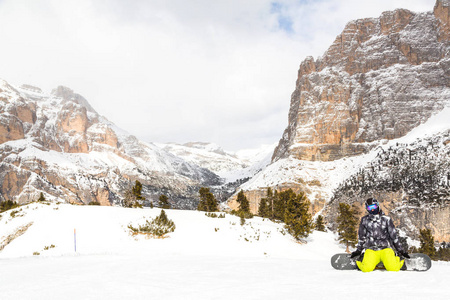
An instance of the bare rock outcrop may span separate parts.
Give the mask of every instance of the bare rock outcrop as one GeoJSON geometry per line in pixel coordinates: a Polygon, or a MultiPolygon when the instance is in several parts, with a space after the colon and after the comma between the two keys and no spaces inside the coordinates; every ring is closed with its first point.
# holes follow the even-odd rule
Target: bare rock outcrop
{"type": "Polygon", "coordinates": [[[435,17],[439,20],[438,28],[439,26],[439,40],[442,41],[448,41],[450,38],[450,1],[446,0],[438,0],[435,5],[434,9],[434,13],[435,17]]]}
{"type": "Polygon", "coordinates": [[[22,125],[22,123],[16,118],[12,116],[4,116],[1,121],[0,124],[0,143],[3,143],[10,140],[16,140],[24,138],[24,131],[22,125]]]}
{"type": "Polygon", "coordinates": [[[301,63],[295,90],[292,94],[288,125],[273,156],[274,161],[290,155],[303,160],[313,160],[328,161],[368,152],[374,145],[370,143],[385,139],[392,139],[400,137],[427,120],[430,116],[444,107],[449,100],[450,74],[450,47],[448,36],[448,1],[438,0],[434,12],[415,13],[402,9],[383,13],[380,18],[364,19],[350,22],[323,56],[314,61],[312,57],[308,57],[301,63]]]}
{"type": "Polygon", "coordinates": [[[16,140],[24,138],[26,132],[36,121],[36,107],[34,103],[25,101],[14,88],[4,81],[0,80],[0,143],[2,143],[11,140],[16,140]]]}

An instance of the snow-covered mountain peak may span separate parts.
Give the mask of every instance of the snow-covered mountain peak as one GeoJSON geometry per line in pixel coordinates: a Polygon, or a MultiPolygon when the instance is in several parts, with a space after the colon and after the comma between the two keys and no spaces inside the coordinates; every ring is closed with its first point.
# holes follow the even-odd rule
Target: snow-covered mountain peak
{"type": "Polygon", "coordinates": [[[19,88],[21,90],[22,90],[37,94],[43,94],[43,92],[41,88],[33,86],[33,85],[26,84],[22,84],[19,88]]]}
{"type": "Polygon", "coordinates": [[[144,143],[99,115],[82,96],[65,87],[60,86],[48,94],[35,87],[27,86],[16,88],[4,81],[0,81],[0,199],[27,202],[37,197],[43,191],[49,199],[63,199],[68,202],[85,203],[95,201],[108,205],[120,202],[125,192],[137,179],[144,185],[143,192],[147,200],[156,201],[161,193],[167,194],[175,206],[193,208],[198,187],[219,183],[218,176],[207,170],[185,161],[152,144],[144,143]]]}
{"type": "Polygon", "coordinates": [[[58,87],[52,90],[51,94],[57,97],[61,98],[66,101],[72,101],[84,107],[89,111],[95,113],[97,112],[94,109],[85,98],[80,95],[76,93],[71,89],[63,86],[58,86],[58,87]]]}
{"type": "Polygon", "coordinates": [[[264,166],[268,164],[275,145],[264,145],[256,149],[250,149],[233,152],[224,150],[216,144],[212,143],[206,143],[193,142],[182,145],[173,143],[163,144],[156,144],[160,147],[185,160],[202,167],[208,169],[222,177],[226,183],[240,179],[251,177],[264,166]]]}
{"type": "Polygon", "coordinates": [[[17,100],[20,98],[20,94],[18,90],[9,84],[9,83],[2,79],[0,79],[0,100],[4,102],[13,102],[17,100]]]}
{"type": "Polygon", "coordinates": [[[266,157],[272,155],[274,150],[278,143],[274,143],[272,144],[265,144],[258,146],[260,147],[249,149],[242,149],[235,152],[235,155],[241,159],[250,162],[250,164],[254,164],[261,161],[266,157]]]}
{"type": "Polygon", "coordinates": [[[191,148],[199,149],[204,150],[222,155],[225,155],[230,154],[225,151],[218,145],[214,143],[200,142],[189,142],[182,145],[183,146],[191,148]]]}

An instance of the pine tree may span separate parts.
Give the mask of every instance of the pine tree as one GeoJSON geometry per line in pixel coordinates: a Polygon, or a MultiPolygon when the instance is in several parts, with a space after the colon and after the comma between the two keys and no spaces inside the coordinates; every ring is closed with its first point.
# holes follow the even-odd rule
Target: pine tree
{"type": "Polygon", "coordinates": [[[269,187],[267,190],[267,209],[268,213],[267,217],[271,219],[273,219],[273,204],[275,196],[271,188],[269,187]]]}
{"type": "Polygon", "coordinates": [[[132,187],[131,191],[126,191],[124,195],[123,206],[129,208],[134,207],[138,207],[142,208],[142,204],[139,202],[141,202],[146,199],[141,195],[142,191],[142,185],[137,179],[134,186],[132,187]]]}
{"type": "Polygon", "coordinates": [[[324,221],[322,215],[318,215],[318,216],[315,222],[315,228],[318,232],[319,231],[325,232],[326,230],[324,223],[324,221]]]}
{"type": "Polygon", "coordinates": [[[274,194],[270,186],[267,190],[266,197],[261,199],[258,210],[258,215],[264,218],[274,219],[273,218],[273,210],[274,194]]]}
{"type": "Polygon", "coordinates": [[[295,194],[292,189],[288,189],[290,190],[284,191],[279,193],[275,191],[273,199],[273,219],[277,220],[284,221],[284,218],[286,209],[286,205],[289,199],[295,195],[295,194]]]}
{"type": "Polygon", "coordinates": [[[269,215],[268,217],[273,220],[274,218],[274,202],[275,200],[278,196],[278,191],[275,190],[274,193],[271,188],[268,188],[267,191],[268,209],[269,215]]]}
{"type": "Polygon", "coordinates": [[[298,240],[301,238],[306,238],[312,231],[312,221],[311,216],[308,212],[309,206],[310,208],[310,203],[307,199],[304,193],[296,194],[290,189],[284,196],[287,196],[286,201],[284,219],[285,224],[288,231],[292,236],[298,240]]]}
{"type": "Polygon", "coordinates": [[[142,184],[137,180],[135,181],[135,185],[132,189],[132,192],[136,199],[139,200],[145,200],[145,198],[141,196],[142,190],[142,184]]]}
{"type": "Polygon", "coordinates": [[[168,197],[165,195],[160,195],[159,200],[159,207],[165,209],[170,209],[171,207],[170,202],[169,204],[168,197]]]}
{"type": "Polygon", "coordinates": [[[198,205],[197,209],[201,211],[211,212],[215,212],[218,211],[218,205],[217,201],[214,196],[210,191],[209,188],[207,188],[201,187],[199,191],[200,197],[200,201],[198,205]]]}
{"type": "Polygon", "coordinates": [[[357,222],[357,218],[356,213],[349,204],[341,203],[339,205],[339,214],[337,218],[338,229],[339,239],[340,243],[346,244],[346,252],[349,253],[349,246],[355,246],[358,241],[357,230],[356,231],[357,222]]]}
{"type": "Polygon", "coordinates": [[[39,197],[38,200],[40,202],[45,201],[46,200],[42,192],[41,192],[39,197]]]}
{"type": "Polygon", "coordinates": [[[236,200],[239,204],[239,211],[242,212],[246,213],[250,213],[250,209],[249,202],[242,189],[238,194],[237,196],[237,200],[236,200]]]}
{"type": "Polygon", "coordinates": [[[200,200],[197,207],[197,210],[202,211],[209,211],[207,210],[206,199],[206,189],[209,193],[209,189],[205,188],[200,188],[199,192],[200,196],[200,200]]]}
{"type": "Polygon", "coordinates": [[[14,208],[19,207],[19,204],[16,202],[9,200],[4,201],[0,202],[0,212],[3,212],[14,208]]]}
{"type": "Polygon", "coordinates": [[[263,218],[265,218],[269,217],[268,205],[268,201],[267,198],[262,198],[259,204],[258,213],[259,216],[263,218]]]}
{"type": "Polygon", "coordinates": [[[243,191],[242,190],[238,193],[236,201],[239,203],[239,208],[237,212],[236,212],[238,216],[239,216],[242,218],[251,218],[254,216],[253,215],[250,211],[250,205],[248,200],[243,191]]]}
{"type": "Polygon", "coordinates": [[[419,236],[420,244],[420,248],[417,250],[421,253],[427,254],[430,258],[434,258],[436,254],[436,250],[434,246],[434,237],[432,234],[430,229],[424,229],[420,230],[420,238],[419,236]]]}

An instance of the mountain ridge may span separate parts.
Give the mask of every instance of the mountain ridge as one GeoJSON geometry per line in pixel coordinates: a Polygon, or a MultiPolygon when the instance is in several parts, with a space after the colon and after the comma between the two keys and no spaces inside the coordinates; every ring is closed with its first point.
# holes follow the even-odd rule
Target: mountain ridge
{"type": "Polygon", "coordinates": [[[175,207],[194,208],[198,186],[219,185],[219,177],[210,171],[189,163],[165,151],[150,143],[141,142],[135,137],[122,130],[96,112],[84,98],[65,87],[58,87],[49,94],[44,93],[38,88],[26,85],[21,88],[15,88],[2,79],[0,83],[0,142],[1,153],[0,168],[2,172],[0,176],[1,200],[13,200],[23,203],[36,199],[41,191],[47,198],[64,199],[68,202],[79,203],[99,202],[103,205],[119,204],[125,191],[131,188],[136,179],[143,183],[143,196],[154,203],[162,193],[169,195],[175,207]]]}
{"type": "Polygon", "coordinates": [[[378,18],[361,19],[349,22],[323,56],[314,61],[312,57],[306,58],[300,65],[295,90],[292,95],[289,116],[289,123],[277,148],[274,153],[273,160],[292,155],[302,159],[327,161],[345,156],[361,154],[371,149],[364,143],[384,139],[398,138],[430,117],[433,111],[442,109],[449,98],[450,74],[449,41],[441,38],[441,32],[447,28],[441,21],[442,15],[448,12],[448,6],[442,6],[444,2],[437,0],[434,12],[415,13],[402,9],[391,12],[385,12],[378,18]],[[412,106],[407,102],[411,99],[421,99],[412,106]],[[400,107],[411,109],[411,114],[407,114],[400,107]]]}

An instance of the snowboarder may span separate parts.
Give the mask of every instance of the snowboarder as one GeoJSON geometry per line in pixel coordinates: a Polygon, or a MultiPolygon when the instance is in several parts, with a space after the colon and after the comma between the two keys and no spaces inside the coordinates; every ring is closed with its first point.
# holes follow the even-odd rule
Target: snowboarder
{"type": "Polygon", "coordinates": [[[361,271],[366,272],[373,271],[379,262],[382,261],[387,271],[399,271],[405,262],[397,256],[392,248],[392,244],[399,254],[405,258],[410,258],[407,252],[400,243],[397,231],[391,218],[385,215],[381,209],[377,200],[372,198],[366,200],[365,205],[368,215],[362,217],[358,233],[358,243],[355,251],[351,253],[351,258],[359,256],[365,251],[362,261],[356,261],[358,267],[361,271]]]}

